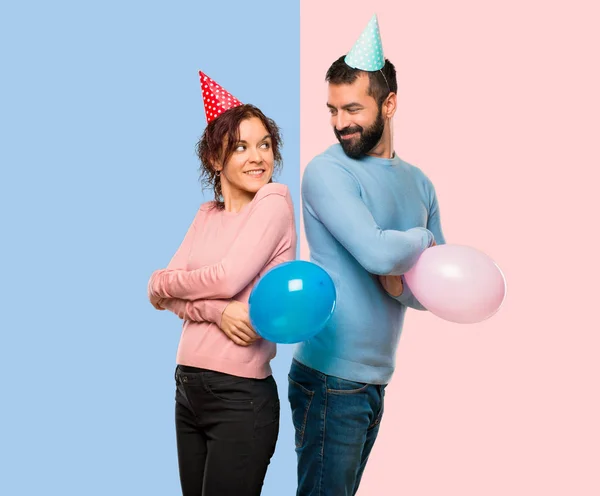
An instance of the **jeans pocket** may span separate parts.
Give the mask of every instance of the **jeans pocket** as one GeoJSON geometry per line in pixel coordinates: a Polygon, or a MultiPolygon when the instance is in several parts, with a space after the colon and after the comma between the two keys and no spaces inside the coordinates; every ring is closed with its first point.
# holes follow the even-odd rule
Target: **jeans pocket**
{"type": "Polygon", "coordinates": [[[271,375],[269,378],[254,381],[254,388],[255,428],[261,428],[279,422],[280,418],[280,404],[277,386],[274,379],[271,375]]]}
{"type": "Polygon", "coordinates": [[[303,444],[305,431],[310,407],[314,396],[314,391],[311,391],[295,381],[288,375],[288,380],[289,384],[288,391],[288,397],[292,412],[292,420],[295,430],[295,444],[296,448],[301,448],[303,444]]]}
{"type": "Polygon", "coordinates": [[[368,429],[372,429],[378,426],[381,422],[383,415],[384,411],[385,395],[385,386],[381,387],[381,397],[379,405],[379,409],[378,413],[375,418],[375,419],[368,429]]]}
{"type": "Polygon", "coordinates": [[[212,375],[203,377],[204,388],[209,394],[215,398],[226,402],[235,403],[243,403],[252,404],[254,389],[253,379],[234,376],[226,374],[221,374],[217,375],[212,375]]]}
{"type": "Polygon", "coordinates": [[[364,392],[369,388],[369,384],[353,381],[331,376],[327,377],[327,394],[356,394],[364,392]]]}
{"type": "Polygon", "coordinates": [[[252,381],[252,379],[247,378],[233,375],[221,372],[213,371],[205,371],[201,373],[204,383],[216,387],[223,385],[234,384],[239,383],[245,381],[252,381]]]}

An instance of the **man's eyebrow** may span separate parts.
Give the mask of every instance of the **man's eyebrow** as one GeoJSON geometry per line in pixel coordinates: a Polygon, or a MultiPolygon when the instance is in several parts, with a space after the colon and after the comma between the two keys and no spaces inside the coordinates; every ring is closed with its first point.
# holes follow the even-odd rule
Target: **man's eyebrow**
{"type": "MultiPolygon", "coordinates": [[[[360,103],[356,102],[352,102],[340,107],[344,110],[348,110],[352,108],[365,108],[360,103]]],[[[327,102],[327,107],[334,110],[337,108],[332,105],[328,103],[327,102]]]]}

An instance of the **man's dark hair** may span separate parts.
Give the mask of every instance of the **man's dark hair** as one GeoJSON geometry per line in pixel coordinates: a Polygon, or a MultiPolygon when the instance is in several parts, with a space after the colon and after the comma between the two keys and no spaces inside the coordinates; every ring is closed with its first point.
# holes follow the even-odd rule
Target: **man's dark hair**
{"type": "Polygon", "coordinates": [[[386,58],[384,66],[381,71],[364,71],[352,68],[344,62],[345,55],[343,55],[332,64],[328,70],[326,76],[326,81],[333,85],[348,84],[352,84],[358,78],[361,73],[367,74],[369,78],[369,85],[368,94],[375,99],[380,108],[383,102],[390,92],[397,93],[397,88],[396,71],[394,65],[386,58]]]}

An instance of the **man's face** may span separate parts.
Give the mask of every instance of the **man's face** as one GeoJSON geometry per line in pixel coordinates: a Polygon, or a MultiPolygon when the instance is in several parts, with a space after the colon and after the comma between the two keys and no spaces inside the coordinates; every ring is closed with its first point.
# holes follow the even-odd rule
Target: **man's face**
{"type": "Polygon", "coordinates": [[[343,84],[339,85],[329,84],[327,105],[330,111],[332,124],[334,132],[344,151],[350,158],[358,158],[366,154],[374,148],[381,139],[384,129],[384,122],[381,110],[372,96],[368,95],[369,78],[366,74],[362,74],[351,84],[343,84]]]}

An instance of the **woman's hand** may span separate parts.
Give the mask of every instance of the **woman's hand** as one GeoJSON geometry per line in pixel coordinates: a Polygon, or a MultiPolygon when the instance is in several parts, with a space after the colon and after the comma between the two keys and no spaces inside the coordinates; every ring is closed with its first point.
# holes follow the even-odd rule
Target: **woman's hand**
{"type": "Polygon", "coordinates": [[[158,310],[166,310],[161,305],[163,298],[160,297],[154,294],[152,290],[153,280],[153,279],[158,271],[155,271],[152,275],[150,279],[147,287],[147,291],[148,297],[153,307],[158,310]]]}
{"type": "Polygon", "coordinates": [[[223,310],[220,328],[233,342],[241,346],[249,346],[260,338],[254,330],[250,322],[248,305],[234,300],[223,310]]]}
{"type": "Polygon", "coordinates": [[[154,308],[158,310],[165,310],[165,309],[161,304],[163,300],[163,298],[158,297],[154,296],[150,296],[150,301],[154,308]]]}

